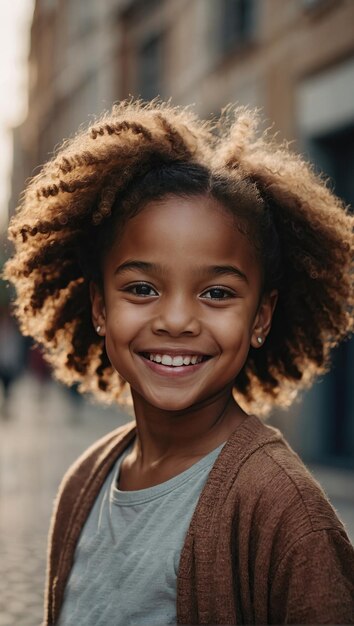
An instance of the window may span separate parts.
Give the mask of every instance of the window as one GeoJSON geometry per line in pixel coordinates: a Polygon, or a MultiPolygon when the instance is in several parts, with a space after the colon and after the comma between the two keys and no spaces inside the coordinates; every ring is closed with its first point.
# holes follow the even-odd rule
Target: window
{"type": "Polygon", "coordinates": [[[51,10],[57,8],[57,0],[42,0],[42,9],[47,10],[51,10]]]}
{"type": "Polygon", "coordinates": [[[143,43],[138,51],[138,94],[144,99],[149,100],[159,95],[162,95],[161,91],[162,81],[162,57],[163,39],[160,34],[151,37],[143,43]]]}
{"type": "Polygon", "coordinates": [[[309,9],[314,8],[320,5],[321,4],[323,4],[324,0],[302,0],[303,4],[304,7],[309,9]]]}
{"type": "MultiPolygon", "coordinates": [[[[322,394],[325,393],[326,403],[324,409],[325,430],[326,436],[323,453],[334,459],[341,458],[349,462],[354,463],[354,397],[353,376],[354,354],[354,338],[350,341],[343,343],[333,351],[332,356],[333,369],[323,378],[322,394]]],[[[346,204],[354,209],[354,182],[352,173],[354,165],[354,122],[349,122],[331,131],[312,138],[309,142],[309,150],[320,170],[330,176],[334,192],[342,198],[346,204]]]]}
{"type": "Polygon", "coordinates": [[[314,14],[316,14],[318,9],[319,10],[326,9],[330,7],[331,6],[335,7],[335,0],[302,0],[302,5],[305,11],[309,12],[310,13],[313,11],[314,14]]]}
{"type": "Polygon", "coordinates": [[[70,40],[74,40],[79,36],[85,35],[88,32],[94,27],[96,18],[96,8],[94,0],[87,0],[83,2],[80,0],[68,0],[66,7],[67,12],[68,34],[70,40]]]}
{"type": "Polygon", "coordinates": [[[254,26],[255,0],[220,0],[220,9],[221,27],[220,31],[221,49],[225,53],[239,47],[252,40],[254,33],[254,26]]]}

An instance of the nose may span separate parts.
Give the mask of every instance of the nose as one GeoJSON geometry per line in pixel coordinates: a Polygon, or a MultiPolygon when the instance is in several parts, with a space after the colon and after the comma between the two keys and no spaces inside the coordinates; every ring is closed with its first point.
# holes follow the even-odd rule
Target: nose
{"type": "Polygon", "coordinates": [[[195,336],[199,334],[201,329],[201,324],[197,312],[197,303],[192,303],[183,297],[180,296],[172,298],[166,298],[159,302],[159,309],[157,314],[152,323],[152,329],[155,334],[167,334],[173,337],[177,337],[183,335],[195,336]]]}

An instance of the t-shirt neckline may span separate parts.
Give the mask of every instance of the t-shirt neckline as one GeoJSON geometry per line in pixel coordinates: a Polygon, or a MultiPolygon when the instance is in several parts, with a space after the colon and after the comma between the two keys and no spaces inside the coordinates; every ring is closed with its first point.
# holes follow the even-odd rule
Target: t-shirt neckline
{"type": "Polygon", "coordinates": [[[120,490],[117,486],[118,478],[121,464],[133,447],[134,439],[116,462],[110,489],[110,499],[112,503],[126,506],[140,504],[159,498],[176,489],[193,478],[199,473],[211,466],[212,466],[226,443],[226,441],[221,444],[187,469],[168,480],[154,486],[147,488],[138,490],[124,491],[120,490]]]}

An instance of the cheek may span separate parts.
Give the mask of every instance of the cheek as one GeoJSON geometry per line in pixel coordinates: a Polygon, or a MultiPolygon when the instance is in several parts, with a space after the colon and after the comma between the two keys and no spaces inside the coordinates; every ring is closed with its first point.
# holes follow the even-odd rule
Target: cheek
{"type": "Polygon", "coordinates": [[[224,351],[229,351],[236,352],[241,348],[249,346],[251,338],[251,331],[252,329],[250,319],[243,311],[239,310],[240,311],[225,312],[225,315],[216,317],[211,328],[215,338],[224,351]]]}
{"type": "Polygon", "coordinates": [[[109,334],[117,341],[124,341],[132,338],[136,332],[138,332],[143,323],[141,312],[138,307],[133,307],[128,303],[124,302],[120,302],[111,307],[107,307],[106,322],[107,334],[109,334]]]}
{"type": "Polygon", "coordinates": [[[112,366],[125,381],[130,382],[131,375],[132,359],[129,348],[129,341],[127,341],[127,334],[123,332],[118,332],[112,333],[108,331],[106,332],[105,343],[106,353],[112,366]]]}
{"type": "Polygon", "coordinates": [[[128,351],[130,351],[132,343],[138,338],[146,327],[146,319],[143,310],[138,307],[133,307],[124,302],[109,309],[106,318],[106,348],[107,354],[114,367],[119,363],[123,363],[128,351]]]}

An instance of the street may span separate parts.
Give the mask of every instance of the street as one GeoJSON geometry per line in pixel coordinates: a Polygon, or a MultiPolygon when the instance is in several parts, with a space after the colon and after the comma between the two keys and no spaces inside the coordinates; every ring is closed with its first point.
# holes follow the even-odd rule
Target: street
{"type": "MultiPolygon", "coordinates": [[[[46,539],[53,500],[62,475],[74,459],[94,440],[131,418],[117,409],[98,407],[76,397],[51,381],[42,386],[28,375],[14,385],[7,417],[0,418],[0,626],[40,626],[42,613],[46,552],[46,539]]],[[[353,474],[344,470],[336,472],[332,470],[317,467],[311,469],[326,490],[339,515],[345,523],[350,537],[354,542],[354,501],[353,474]]]]}

